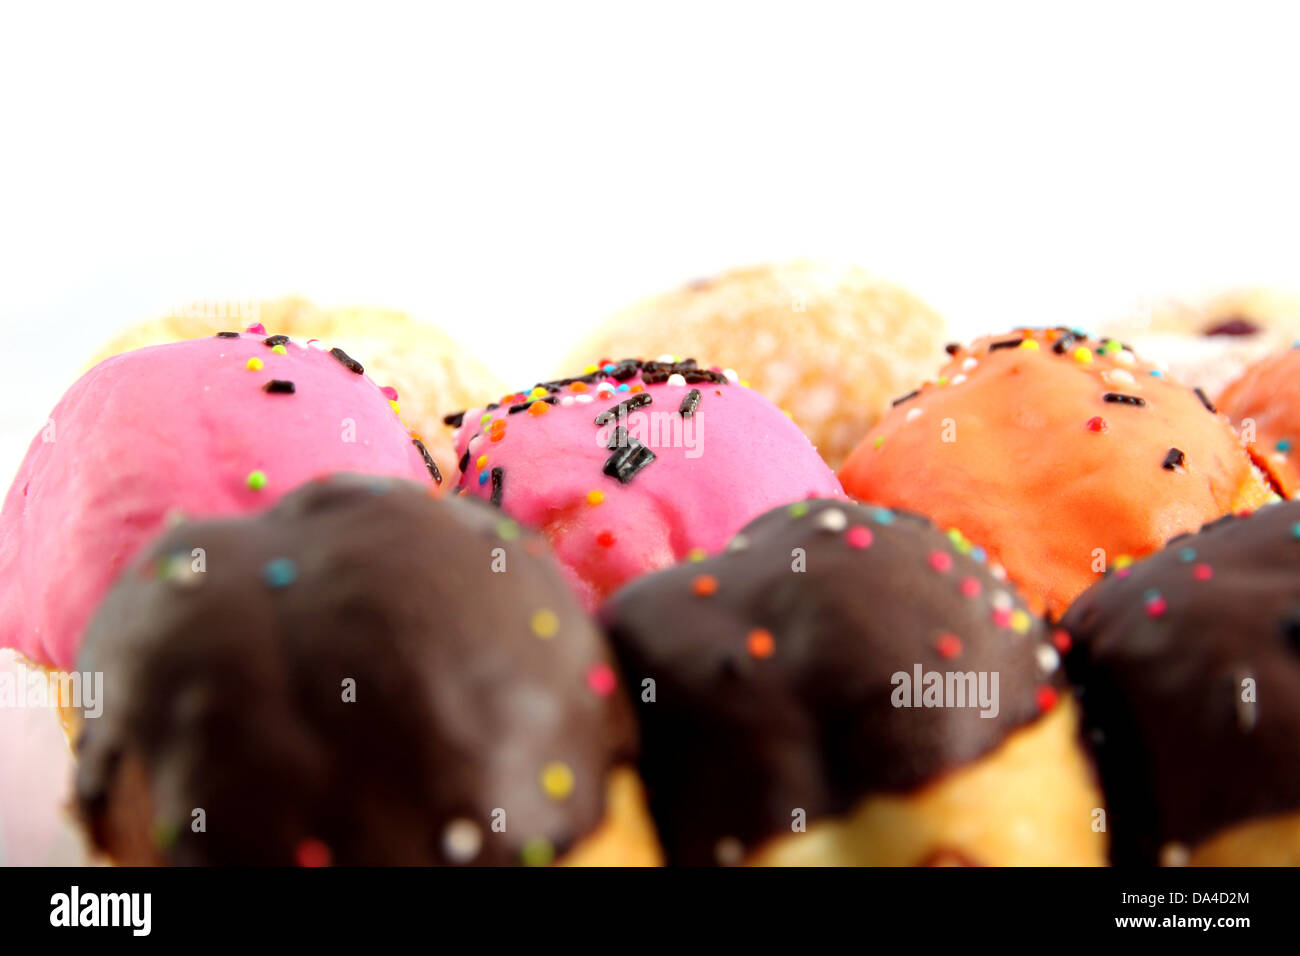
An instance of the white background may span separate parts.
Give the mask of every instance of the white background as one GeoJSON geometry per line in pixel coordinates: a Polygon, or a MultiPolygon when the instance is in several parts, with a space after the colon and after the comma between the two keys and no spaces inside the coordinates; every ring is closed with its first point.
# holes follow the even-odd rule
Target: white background
{"type": "Polygon", "coordinates": [[[653,3],[638,12],[608,4],[303,7],[225,2],[209,5],[0,6],[0,489],[51,407],[96,347],[122,325],[198,299],[235,301],[300,292],[324,304],[385,304],[444,325],[510,378],[526,382],[549,370],[576,332],[642,295],[733,265],[809,256],[855,262],[902,281],[946,313],[960,336],[1025,323],[1094,324],[1145,299],[1260,283],[1295,288],[1300,215],[1299,25],[1282,5],[1088,4],[727,5],[653,3]]]}

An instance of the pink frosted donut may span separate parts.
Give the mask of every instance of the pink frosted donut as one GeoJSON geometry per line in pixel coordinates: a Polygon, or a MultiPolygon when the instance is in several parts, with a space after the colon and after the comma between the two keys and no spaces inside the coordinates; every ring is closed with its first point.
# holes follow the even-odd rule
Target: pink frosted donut
{"type": "Polygon", "coordinates": [[[761,395],[719,371],[700,368],[693,362],[625,360],[607,363],[579,377],[548,382],[505,398],[501,403],[451,416],[460,463],[459,491],[497,503],[510,517],[545,532],[580,598],[591,609],[628,579],[686,558],[694,551],[717,552],[748,521],[775,506],[812,496],[843,497],[838,480],[789,417],[761,395]]]}
{"type": "Polygon", "coordinates": [[[171,515],[208,517],[260,511],[304,481],[329,473],[347,471],[404,477],[434,484],[422,450],[405,429],[385,393],[364,375],[361,365],[342,352],[268,336],[257,326],[249,331],[150,347],[112,356],[91,369],[67,391],[30,447],[0,511],[0,646],[13,647],[41,665],[71,668],[85,623],[120,571],[171,515]]]}

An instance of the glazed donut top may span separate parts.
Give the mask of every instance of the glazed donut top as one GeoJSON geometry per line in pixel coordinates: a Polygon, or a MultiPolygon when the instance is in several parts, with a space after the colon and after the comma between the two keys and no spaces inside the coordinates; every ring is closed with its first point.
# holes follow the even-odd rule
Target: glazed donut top
{"type": "Polygon", "coordinates": [[[1285,497],[1294,497],[1300,488],[1300,452],[1296,445],[1300,442],[1300,348],[1292,347],[1269,355],[1252,365],[1223,391],[1218,400],[1219,406],[1240,430],[1258,465],[1270,475],[1285,497]]]}
{"type": "Polygon", "coordinates": [[[768,400],[736,378],[736,374],[666,357],[661,361],[604,361],[576,377],[541,383],[491,406],[452,416],[461,471],[458,491],[495,503],[519,521],[544,531],[584,603],[591,608],[628,579],[688,557],[693,550],[716,551],[745,523],[773,506],[810,496],[841,496],[839,482],[795,424],[768,400]]]}
{"type": "Polygon", "coordinates": [[[949,347],[952,358],[934,381],[901,398],[851,455],[840,474],[847,493],[863,500],[918,511],[986,546],[1023,590],[1032,607],[1057,615],[1108,566],[1153,552],[1171,537],[1230,511],[1259,506],[1273,496],[1228,423],[1203,393],[1177,383],[1114,340],[1093,340],[1067,329],[1023,330],[949,347]]]}
{"type": "Polygon", "coordinates": [[[748,525],[721,555],[647,575],[616,593],[601,610],[630,687],[639,692],[643,747],[642,770],[669,861],[687,864],[730,862],[769,838],[791,831],[792,814],[803,809],[808,820],[847,812],[872,793],[912,791],[950,770],[977,760],[1017,729],[1057,704],[1059,689],[1057,640],[974,546],[956,532],[943,533],[919,516],[833,500],[809,500],[772,510],[748,525]],[[955,696],[922,698],[928,675],[968,674],[991,691],[996,676],[996,713],[976,705],[977,689],[954,707],[955,696]]]}
{"type": "Polygon", "coordinates": [[[1188,849],[1226,827],[1257,817],[1300,810],[1300,502],[1272,504],[1245,518],[1228,516],[1205,526],[1198,534],[1179,536],[1153,557],[1113,572],[1078,598],[1061,623],[1076,641],[1066,661],[1070,675],[1082,688],[1084,719],[1094,745],[1109,810],[1112,854],[1116,863],[1176,862],[1188,849]]]}
{"type": "Polygon", "coordinates": [[[574,601],[540,539],[480,503],[435,497],[415,483],[341,475],[304,486],[261,517],[179,525],[160,539],[114,588],[89,630],[78,667],[105,674],[103,716],[83,721],[75,801],[97,844],[113,854],[124,840],[112,831],[117,775],[128,763],[142,764],[150,781],[156,859],[177,864],[283,864],[327,860],[342,864],[548,863],[595,829],[604,816],[607,772],[635,759],[634,726],[602,636],[574,601]],[[205,809],[207,833],[191,832],[192,808],[205,809]],[[196,549],[201,549],[206,569],[194,570],[196,549]]]}
{"type": "Polygon", "coordinates": [[[39,664],[68,669],[75,661],[81,635],[99,602],[127,563],[175,516],[211,517],[260,511],[306,480],[341,470],[439,482],[425,447],[407,431],[390,403],[397,395],[371,382],[360,363],[341,350],[270,334],[257,324],[248,330],[139,349],[110,357],[90,370],[68,389],[29,448],[0,511],[0,646],[12,646],[39,664]]]}

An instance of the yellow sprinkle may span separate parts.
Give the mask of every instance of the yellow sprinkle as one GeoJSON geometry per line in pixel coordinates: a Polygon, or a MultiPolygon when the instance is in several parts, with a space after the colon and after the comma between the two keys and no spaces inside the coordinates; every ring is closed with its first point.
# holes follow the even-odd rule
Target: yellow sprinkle
{"type": "Polygon", "coordinates": [[[594,506],[602,503],[604,499],[604,493],[596,488],[587,493],[586,499],[589,504],[594,506]]]}
{"type": "Polygon", "coordinates": [[[1131,566],[1134,560],[1130,555],[1118,555],[1112,565],[1115,569],[1122,569],[1131,566]]]}
{"type": "Polygon", "coordinates": [[[558,616],[553,611],[543,608],[533,613],[531,620],[531,627],[536,636],[545,639],[549,639],[557,633],[559,626],[558,616]]]}
{"type": "Polygon", "coordinates": [[[1082,346],[1075,349],[1072,353],[1072,357],[1081,364],[1090,364],[1093,359],[1093,355],[1091,349],[1082,346]]]}
{"type": "Polygon", "coordinates": [[[600,369],[595,364],[586,366],[584,370],[584,374],[591,374],[596,372],[600,369]]]}
{"type": "Polygon", "coordinates": [[[707,558],[707,552],[702,548],[697,547],[691,549],[688,553],[688,561],[695,563],[703,561],[707,558]]]}
{"type": "Polygon", "coordinates": [[[1022,609],[1016,609],[1011,616],[1011,626],[1014,631],[1021,634],[1026,633],[1030,627],[1031,619],[1028,613],[1022,609]]]}
{"type": "Polygon", "coordinates": [[[1021,342],[1019,348],[1031,351],[1038,351],[1040,348],[1038,341],[1032,338],[1027,338],[1021,342]]]}
{"type": "Polygon", "coordinates": [[[536,398],[546,396],[548,393],[544,387],[538,386],[531,390],[530,396],[536,398]]]}
{"type": "Polygon", "coordinates": [[[574,773],[564,762],[554,761],[543,767],[540,777],[540,781],[543,789],[548,796],[554,800],[563,800],[571,794],[574,788],[574,773]]]}
{"type": "Polygon", "coordinates": [[[485,467],[489,459],[487,455],[480,455],[476,460],[476,469],[481,470],[485,467]]]}
{"type": "Polygon", "coordinates": [[[259,359],[254,357],[249,359],[246,365],[247,370],[258,371],[263,368],[263,362],[259,359]]]}
{"type": "Polygon", "coordinates": [[[284,345],[280,344],[272,347],[272,352],[281,355],[287,355],[287,350],[284,345]]]}
{"type": "Polygon", "coordinates": [[[874,441],[874,448],[879,449],[882,445],[884,441],[884,436],[877,436],[874,441]]]}
{"type": "Polygon", "coordinates": [[[741,387],[748,388],[750,387],[750,383],[746,380],[740,380],[738,383],[741,387]]]}
{"type": "Polygon", "coordinates": [[[391,407],[396,414],[400,415],[400,404],[396,401],[390,400],[389,403],[391,407]]]}

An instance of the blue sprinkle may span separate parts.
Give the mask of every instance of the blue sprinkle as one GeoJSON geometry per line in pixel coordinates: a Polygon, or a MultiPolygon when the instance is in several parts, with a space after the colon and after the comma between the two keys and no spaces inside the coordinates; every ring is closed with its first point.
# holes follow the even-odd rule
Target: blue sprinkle
{"type": "Polygon", "coordinates": [[[626,383],[617,386],[616,391],[621,392],[626,392],[630,391],[630,385],[626,383]]]}
{"type": "Polygon", "coordinates": [[[1154,377],[1159,378],[1163,378],[1163,372],[1157,369],[1152,369],[1149,374],[1154,377]]]}
{"type": "Polygon", "coordinates": [[[1292,536],[1295,538],[1300,539],[1300,521],[1292,526],[1292,536]]]}
{"type": "Polygon", "coordinates": [[[1180,550],[1179,556],[1181,562],[1188,563],[1196,559],[1196,551],[1190,547],[1185,547],[1180,550]]]}
{"type": "Polygon", "coordinates": [[[893,523],[894,519],[894,514],[889,509],[883,508],[877,508],[873,509],[873,518],[878,524],[885,525],[889,525],[893,523]]]}
{"type": "Polygon", "coordinates": [[[613,364],[607,364],[603,366],[603,371],[608,373],[613,371],[617,367],[613,364]]]}
{"type": "Polygon", "coordinates": [[[270,588],[279,589],[291,586],[298,578],[298,569],[296,563],[289,558],[277,558],[267,563],[263,569],[263,579],[270,588]]]}
{"type": "Polygon", "coordinates": [[[1144,601],[1148,603],[1156,601],[1160,598],[1160,592],[1156,589],[1153,588],[1146,591],[1144,595],[1144,601]]]}
{"type": "Polygon", "coordinates": [[[478,482],[481,486],[486,484],[488,480],[489,476],[489,472],[485,469],[479,473],[478,478],[478,482]]]}
{"type": "Polygon", "coordinates": [[[971,549],[970,555],[974,560],[981,564],[985,562],[987,557],[987,554],[984,548],[979,546],[976,546],[971,549]]]}
{"type": "Polygon", "coordinates": [[[1292,448],[1292,442],[1288,439],[1281,439],[1276,444],[1276,449],[1284,454],[1290,452],[1292,448]]]}

